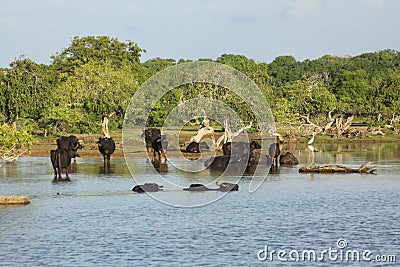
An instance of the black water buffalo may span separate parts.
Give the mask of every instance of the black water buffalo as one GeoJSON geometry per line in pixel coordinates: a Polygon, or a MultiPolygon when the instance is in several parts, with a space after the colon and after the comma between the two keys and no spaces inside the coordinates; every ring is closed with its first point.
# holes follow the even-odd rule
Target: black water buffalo
{"type": "Polygon", "coordinates": [[[234,151],[238,152],[235,154],[249,154],[256,149],[261,149],[261,145],[257,142],[253,140],[249,143],[245,142],[235,142],[231,143],[231,142],[226,143],[222,146],[223,154],[226,155],[231,155],[232,147],[233,145],[234,147],[234,151]]]}
{"type": "Polygon", "coordinates": [[[201,153],[201,151],[208,150],[209,148],[208,144],[206,142],[202,142],[198,143],[193,141],[186,147],[186,152],[193,153],[201,153]]]}
{"type": "Polygon", "coordinates": [[[70,166],[73,153],[73,152],[74,151],[65,149],[59,148],[56,150],[51,150],[50,153],[50,157],[54,171],[54,181],[57,181],[57,172],[58,174],[58,180],[63,180],[61,175],[62,169],[66,169],[66,177],[65,181],[69,181],[70,180],[68,174],[68,167],[70,166]]]}
{"type": "Polygon", "coordinates": [[[220,191],[225,192],[234,191],[238,191],[239,186],[236,184],[229,183],[223,182],[225,183],[215,183],[220,187],[218,188],[210,188],[202,184],[192,184],[187,188],[182,189],[185,191],[199,192],[210,191],[220,191]]]}
{"type": "Polygon", "coordinates": [[[104,161],[110,161],[110,155],[114,153],[115,149],[115,143],[113,139],[111,138],[106,137],[102,138],[99,138],[99,142],[98,140],[97,142],[99,152],[103,155],[104,159],[104,161]]]}
{"type": "Polygon", "coordinates": [[[79,157],[79,155],[77,152],[78,149],[82,149],[83,147],[76,136],[72,135],[68,136],[62,136],[57,138],[57,141],[56,139],[58,149],[65,149],[69,151],[72,158],[79,157]]]}
{"type": "Polygon", "coordinates": [[[224,156],[217,156],[209,159],[205,162],[205,166],[211,169],[211,170],[224,171],[228,165],[228,164],[230,160],[230,156],[226,155],[222,155],[224,156]]]}
{"type": "Polygon", "coordinates": [[[280,147],[279,143],[272,143],[269,148],[269,154],[270,158],[272,161],[272,165],[278,166],[278,159],[280,155],[281,151],[280,152],[280,147]]]}
{"type": "Polygon", "coordinates": [[[137,185],[134,187],[133,187],[132,191],[139,193],[150,192],[158,192],[159,190],[163,190],[163,186],[159,186],[158,184],[154,183],[146,183],[142,185],[137,185]]]}
{"type": "Polygon", "coordinates": [[[297,158],[290,152],[286,152],[286,154],[281,155],[279,161],[280,165],[283,166],[294,166],[299,164],[299,162],[297,158]]]}
{"type": "Polygon", "coordinates": [[[239,188],[238,184],[227,183],[227,182],[220,183],[216,182],[217,186],[219,186],[219,189],[217,190],[226,192],[233,191],[238,191],[239,189],[239,188]]]}
{"type": "Polygon", "coordinates": [[[159,138],[161,138],[161,133],[160,129],[154,128],[150,128],[143,130],[141,137],[143,138],[144,136],[146,145],[147,152],[149,152],[149,148],[153,146],[153,142],[159,138]]]}
{"type": "Polygon", "coordinates": [[[222,172],[227,171],[230,173],[239,173],[241,174],[246,173],[250,173],[254,172],[254,167],[256,167],[258,163],[256,156],[252,152],[248,155],[244,154],[242,155],[238,154],[234,155],[226,155],[218,156],[208,159],[205,163],[206,167],[213,171],[222,172]],[[229,169],[227,169],[228,167],[229,165],[229,169]]]}
{"type": "Polygon", "coordinates": [[[192,184],[187,188],[183,188],[183,190],[188,191],[215,191],[219,189],[211,189],[202,184],[192,184]]]}
{"type": "Polygon", "coordinates": [[[162,135],[162,136],[154,140],[153,140],[152,144],[153,154],[153,159],[157,158],[156,157],[156,152],[158,155],[158,160],[161,160],[161,154],[164,158],[166,162],[166,150],[168,146],[168,141],[165,135],[162,135]]]}

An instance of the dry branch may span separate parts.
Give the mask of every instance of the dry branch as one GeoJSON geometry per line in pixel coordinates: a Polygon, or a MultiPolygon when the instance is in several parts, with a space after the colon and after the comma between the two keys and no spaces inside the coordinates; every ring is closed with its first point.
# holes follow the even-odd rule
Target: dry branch
{"type": "Polygon", "coordinates": [[[337,165],[329,165],[321,166],[309,165],[301,167],[299,170],[300,173],[355,173],[370,174],[374,174],[377,169],[377,167],[370,167],[369,165],[373,163],[374,162],[369,162],[362,165],[357,169],[353,169],[345,166],[337,165]]]}
{"type": "Polygon", "coordinates": [[[201,128],[198,131],[196,135],[191,137],[190,142],[193,142],[200,143],[201,139],[205,136],[207,135],[211,135],[211,138],[214,144],[215,144],[214,131],[213,127],[209,126],[209,119],[206,117],[205,116],[201,124],[201,128]]]}
{"type": "Polygon", "coordinates": [[[244,131],[250,129],[252,126],[252,122],[250,122],[250,124],[241,128],[237,131],[233,133],[232,132],[230,128],[229,124],[227,120],[225,120],[224,123],[224,130],[225,128],[224,134],[219,137],[216,143],[216,150],[217,150],[222,142],[223,141],[225,142],[223,143],[232,142],[232,139],[237,136],[244,131]]]}
{"type": "Polygon", "coordinates": [[[109,138],[110,138],[110,134],[108,129],[108,125],[109,119],[111,116],[115,114],[115,112],[114,112],[110,114],[104,114],[102,117],[102,129],[104,136],[104,137],[109,138]]]}

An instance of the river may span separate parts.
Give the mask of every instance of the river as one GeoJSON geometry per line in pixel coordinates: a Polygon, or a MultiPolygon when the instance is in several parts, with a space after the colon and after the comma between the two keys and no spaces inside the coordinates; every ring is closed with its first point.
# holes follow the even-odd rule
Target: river
{"type": "MultiPolygon", "coordinates": [[[[24,206],[0,207],[0,266],[289,266],[398,266],[400,259],[400,143],[362,143],[345,144],[329,143],[314,144],[319,152],[315,153],[315,164],[339,164],[355,167],[372,160],[378,168],[377,175],[343,174],[329,175],[298,174],[298,168],[281,168],[279,173],[269,175],[261,187],[254,193],[248,193],[250,180],[246,178],[240,179],[238,192],[232,192],[209,204],[194,208],[178,208],[160,202],[145,194],[138,194],[130,191],[135,184],[126,166],[124,159],[112,159],[110,170],[105,175],[102,158],[90,159],[78,158],[75,171],[70,174],[72,182],[52,183],[52,168],[49,158],[37,157],[22,157],[15,163],[0,162],[0,195],[27,195],[31,200],[31,204],[24,206]]],[[[179,180],[183,185],[208,179],[204,175],[184,174],[170,167],[164,175],[165,179],[179,180]]],[[[190,192],[165,190],[157,193],[186,198],[205,198],[220,192],[190,192]]],[[[283,150],[290,149],[299,159],[302,167],[309,159],[305,146],[285,146],[283,150]]],[[[139,166],[148,164],[145,160],[137,159],[139,166]]]]}

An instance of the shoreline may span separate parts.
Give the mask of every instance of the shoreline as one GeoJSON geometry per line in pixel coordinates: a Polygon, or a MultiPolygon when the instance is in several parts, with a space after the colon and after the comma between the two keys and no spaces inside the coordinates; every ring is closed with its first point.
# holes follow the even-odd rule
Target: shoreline
{"type": "MultiPolygon", "coordinates": [[[[327,136],[319,136],[317,143],[341,143],[339,144],[348,143],[385,143],[400,142],[400,136],[389,135],[387,136],[375,136],[367,138],[344,138],[334,139],[327,136]]],[[[56,136],[51,138],[42,138],[38,139],[36,144],[33,145],[30,152],[23,155],[25,157],[50,157],[49,151],[56,148],[56,136]]],[[[79,139],[84,141],[84,149],[78,152],[81,158],[103,158],[97,148],[96,140],[98,135],[83,135],[75,134],[79,139]]],[[[121,135],[116,135],[114,139],[116,141],[117,147],[115,151],[112,155],[112,158],[126,158],[122,150],[122,146],[121,135]]],[[[308,140],[308,136],[301,136],[303,137],[291,138],[286,138],[284,143],[291,144],[306,144],[308,140]]],[[[182,152],[186,158],[194,158],[199,157],[199,153],[192,153],[182,152]]],[[[129,153],[135,158],[145,158],[145,153],[129,153]]],[[[172,157],[178,150],[170,151],[167,156],[172,157]]],[[[257,139],[257,135],[253,134],[249,134],[250,139],[257,139]]],[[[149,152],[150,159],[152,155],[149,152]]]]}

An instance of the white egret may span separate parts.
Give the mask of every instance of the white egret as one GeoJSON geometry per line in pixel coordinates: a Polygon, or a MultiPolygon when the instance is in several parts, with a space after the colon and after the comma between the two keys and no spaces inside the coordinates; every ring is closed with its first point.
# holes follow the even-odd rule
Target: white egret
{"type": "Polygon", "coordinates": [[[312,138],[308,141],[308,145],[312,145],[314,141],[315,137],[315,132],[312,133],[312,138]]]}
{"type": "Polygon", "coordinates": [[[308,150],[310,151],[311,157],[311,165],[314,165],[314,152],[316,152],[315,148],[312,145],[314,141],[315,137],[315,132],[312,133],[312,137],[308,142],[308,150]]]}

